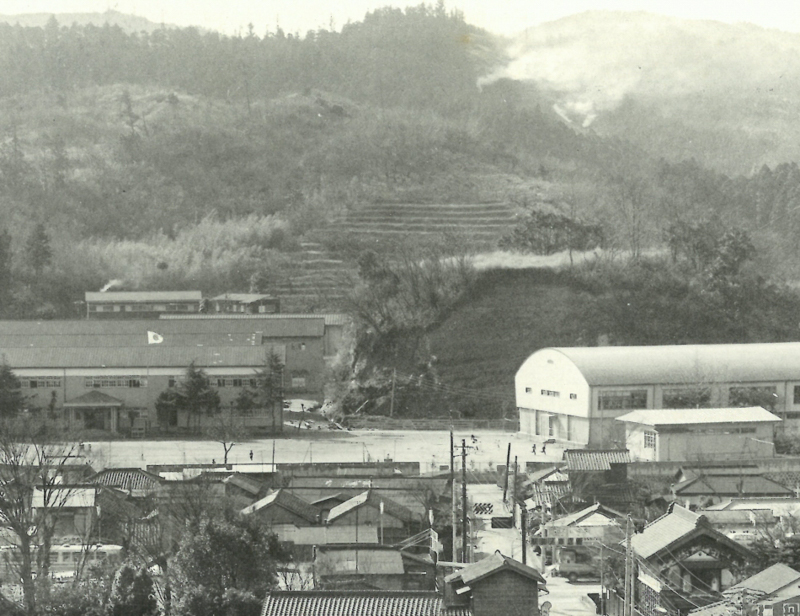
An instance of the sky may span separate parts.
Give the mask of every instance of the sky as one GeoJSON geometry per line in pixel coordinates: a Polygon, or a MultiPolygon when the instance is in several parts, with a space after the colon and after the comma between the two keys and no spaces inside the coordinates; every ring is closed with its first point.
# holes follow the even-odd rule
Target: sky
{"type": "MultiPolygon", "coordinates": [[[[185,26],[193,25],[230,34],[244,31],[249,23],[254,24],[256,33],[274,32],[278,23],[285,31],[302,33],[321,28],[338,30],[349,21],[360,21],[368,11],[389,5],[400,7],[421,4],[421,0],[109,0],[0,0],[1,14],[100,12],[110,9],[145,17],[154,22],[185,26]]],[[[463,11],[468,22],[499,34],[512,35],[530,26],[589,10],[640,10],[691,19],[711,19],[730,23],[749,22],[765,27],[800,32],[800,3],[787,0],[444,0],[448,9],[457,8],[463,11]]]]}

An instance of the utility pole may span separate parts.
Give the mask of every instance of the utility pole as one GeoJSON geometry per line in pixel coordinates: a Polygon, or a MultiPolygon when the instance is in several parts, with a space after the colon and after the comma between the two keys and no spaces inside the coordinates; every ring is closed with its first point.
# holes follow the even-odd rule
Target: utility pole
{"type": "Polygon", "coordinates": [[[627,518],[626,531],[626,547],[625,570],[625,592],[623,616],[632,616],[633,600],[633,570],[632,547],[632,522],[630,513],[627,518]]]}
{"type": "Polygon", "coordinates": [[[503,501],[506,502],[507,498],[508,484],[510,468],[511,444],[509,441],[507,452],[507,456],[505,474],[504,486],[503,497],[503,501]]]}
{"type": "Polygon", "coordinates": [[[393,370],[392,379],[392,383],[390,401],[390,417],[393,417],[393,412],[395,392],[396,374],[396,366],[393,370]]]}
{"type": "Polygon", "coordinates": [[[452,562],[458,562],[457,555],[457,494],[455,480],[455,452],[453,431],[451,428],[450,433],[450,467],[451,497],[452,502],[451,511],[452,541],[452,562]]]}
{"type": "Polygon", "coordinates": [[[604,558],[604,547],[602,539],[600,542],[600,584],[601,588],[600,599],[600,614],[603,616],[606,614],[605,606],[604,565],[605,567],[604,558]]]}
{"type": "MultiPolygon", "coordinates": [[[[522,499],[519,499],[520,531],[521,529],[522,557],[522,564],[527,564],[527,512],[522,499]]],[[[517,458],[515,455],[514,468],[514,482],[515,504],[518,498],[517,493],[517,485],[518,465],[517,458]]]]}
{"type": "Polygon", "coordinates": [[[467,450],[465,439],[462,439],[462,450],[461,454],[462,458],[462,467],[461,471],[462,477],[462,562],[467,563],[468,561],[468,528],[467,505],[466,461],[467,450]]]}

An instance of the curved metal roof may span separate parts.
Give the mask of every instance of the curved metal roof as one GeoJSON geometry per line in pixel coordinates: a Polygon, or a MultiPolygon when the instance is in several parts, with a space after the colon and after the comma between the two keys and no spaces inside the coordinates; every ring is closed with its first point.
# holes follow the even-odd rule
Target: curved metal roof
{"type": "Polygon", "coordinates": [[[577,367],[590,385],[599,386],[661,384],[683,384],[705,382],[751,382],[800,380],[800,342],[782,343],[651,346],[559,347],[549,349],[564,355],[577,367]]]}

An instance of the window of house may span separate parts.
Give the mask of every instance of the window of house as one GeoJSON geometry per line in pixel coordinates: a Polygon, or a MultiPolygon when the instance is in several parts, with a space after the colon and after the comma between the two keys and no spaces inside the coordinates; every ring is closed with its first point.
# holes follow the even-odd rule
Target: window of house
{"type": "Polygon", "coordinates": [[[560,397],[560,392],[552,390],[541,389],[541,394],[542,396],[551,397],[560,397]]]}
{"type": "Polygon", "coordinates": [[[306,389],[306,376],[291,376],[291,385],[292,389],[306,389]]]}
{"type": "Polygon", "coordinates": [[[743,407],[760,406],[770,411],[774,410],[777,402],[777,390],[775,386],[748,386],[744,387],[731,387],[729,390],[729,406],[734,407],[743,407]]]}
{"type": "Polygon", "coordinates": [[[656,449],[656,433],[651,431],[644,431],[644,447],[650,449],[656,449]]]}
{"type": "Polygon", "coordinates": [[[570,393],[569,398],[570,396],[570,400],[577,400],[577,394],[573,393],[570,393]]]}
{"type": "Polygon", "coordinates": [[[85,378],[84,386],[87,388],[122,388],[120,387],[132,388],[147,387],[147,378],[139,376],[89,376],[85,378]]]}
{"type": "Polygon", "coordinates": [[[669,409],[709,408],[711,399],[711,391],[707,388],[675,388],[662,390],[662,407],[669,409]]]}
{"type": "Polygon", "coordinates": [[[525,388],[525,393],[532,393],[532,388],[528,387],[525,388]]]}
{"type": "Polygon", "coordinates": [[[599,392],[598,401],[598,410],[604,410],[643,409],[647,407],[647,390],[608,390],[599,392]]]}

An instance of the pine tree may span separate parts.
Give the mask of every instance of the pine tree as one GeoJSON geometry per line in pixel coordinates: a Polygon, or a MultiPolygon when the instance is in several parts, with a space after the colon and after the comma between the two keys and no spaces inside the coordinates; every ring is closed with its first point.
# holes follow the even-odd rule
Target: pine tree
{"type": "Polygon", "coordinates": [[[4,363],[0,365],[0,418],[12,418],[18,414],[22,409],[24,404],[24,398],[20,389],[21,385],[18,378],[7,364],[4,363]]]}

